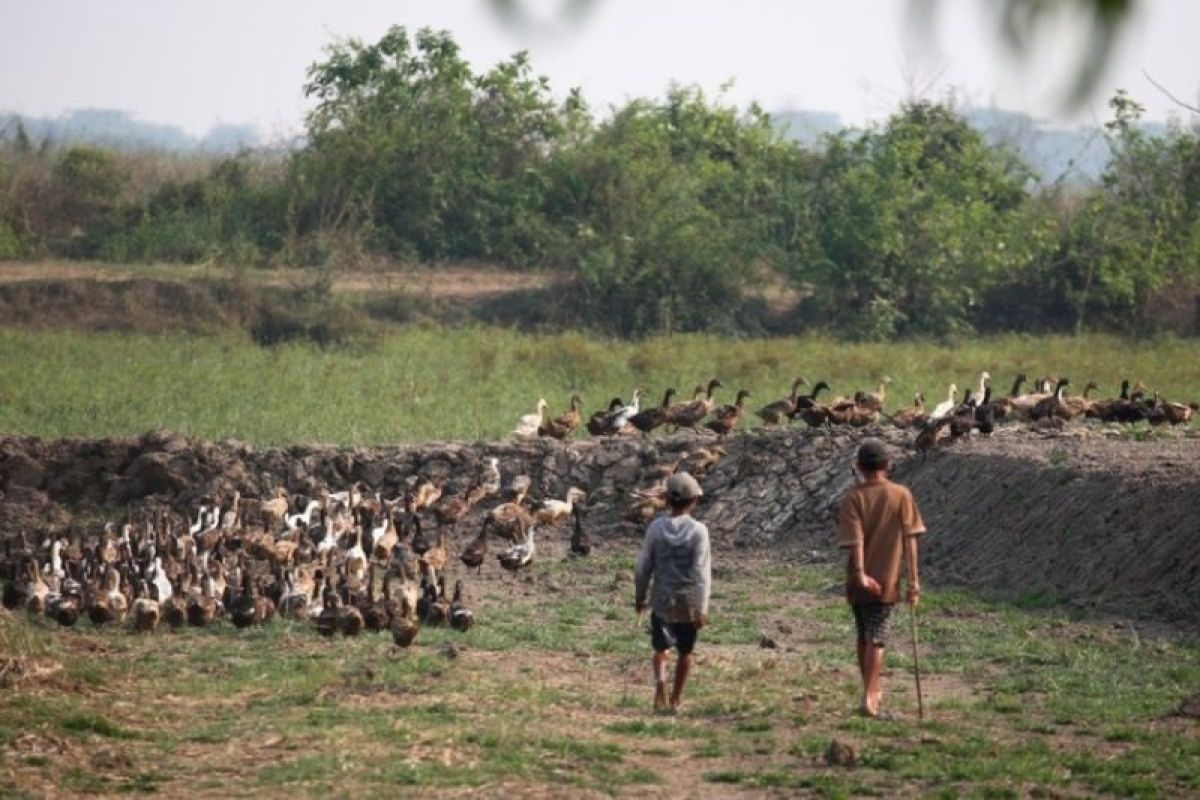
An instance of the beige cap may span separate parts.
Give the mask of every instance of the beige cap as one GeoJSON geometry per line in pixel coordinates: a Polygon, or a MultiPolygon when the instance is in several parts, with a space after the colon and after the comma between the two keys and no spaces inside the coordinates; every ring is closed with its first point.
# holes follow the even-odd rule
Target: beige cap
{"type": "Polygon", "coordinates": [[[703,492],[697,480],[687,472],[677,472],[668,479],[666,486],[667,495],[669,500],[690,500],[702,496],[703,492]]]}

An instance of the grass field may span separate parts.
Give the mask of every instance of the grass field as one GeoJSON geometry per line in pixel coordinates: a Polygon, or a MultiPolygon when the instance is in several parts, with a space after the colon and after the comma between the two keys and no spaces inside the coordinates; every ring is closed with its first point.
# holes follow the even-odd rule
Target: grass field
{"type": "Polygon", "coordinates": [[[618,395],[627,400],[636,385],[646,390],[649,403],[659,403],[663,389],[672,385],[684,393],[715,375],[728,387],[717,399],[729,403],[740,386],[753,391],[752,408],[785,395],[794,376],[827,381],[837,394],[872,388],[878,375],[892,376],[888,408],[907,405],[918,387],[932,404],[944,399],[947,383],[976,387],[980,370],[989,369],[1002,393],[1016,373],[1068,375],[1079,391],[1090,378],[1101,385],[1100,396],[1116,395],[1121,377],[1139,378],[1171,399],[1200,399],[1200,370],[1195,341],[1174,339],[1140,343],[1108,337],[1007,337],[976,340],[951,348],[928,343],[857,344],[816,337],[742,341],[695,335],[626,342],[599,340],[582,334],[528,335],[498,328],[408,328],[361,348],[325,350],[297,343],[262,349],[238,334],[199,336],[0,330],[0,431],[48,436],[137,434],[157,427],[213,438],[231,437],[263,444],[315,441],[354,445],[416,440],[489,438],[507,434],[519,415],[531,412],[539,396],[548,399],[552,413],[560,413],[573,391],[582,394],[589,412],[618,395]]]}
{"type": "Polygon", "coordinates": [[[651,714],[647,637],[633,625],[630,584],[620,579],[633,557],[617,544],[588,561],[543,561],[528,582],[489,574],[470,583],[480,623],[467,635],[427,628],[411,651],[395,653],[386,634],[324,641],[307,626],[287,623],[241,632],[227,626],[140,635],[81,624],[71,631],[0,617],[0,654],[23,657],[24,672],[1,659],[0,796],[41,796],[49,792],[246,796],[437,796],[479,786],[492,795],[722,796],[741,788],[825,796],[1040,797],[1072,796],[1181,797],[1200,793],[1200,743],[1195,720],[1174,713],[1200,686],[1200,645],[1151,636],[1128,625],[1076,620],[1055,611],[997,606],[960,593],[930,593],[921,609],[927,721],[917,722],[903,612],[885,683],[894,721],[869,721],[855,715],[857,677],[852,661],[852,626],[833,567],[717,553],[712,626],[703,633],[697,670],[679,717],[651,714]],[[826,767],[821,755],[834,737],[858,749],[859,768],[826,767]],[[776,650],[759,647],[763,634],[776,639],[776,650]],[[462,648],[455,659],[446,656],[448,642],[462,648]]]}

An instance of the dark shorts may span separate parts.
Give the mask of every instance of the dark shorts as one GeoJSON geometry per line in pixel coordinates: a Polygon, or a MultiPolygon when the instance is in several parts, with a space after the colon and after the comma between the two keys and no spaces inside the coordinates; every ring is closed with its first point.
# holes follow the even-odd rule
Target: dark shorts
{"type": "Polygon", "coordinates": [[[690,654],[694,648],[698,632],[696,626],[692,623],[674,623],[664,622],[656,613],[651,613],[650,621],[652,644],[654,651],[660,652],[675,648],[681,656],[690,654]]]}
{"type": "Polygon", "coordinates": [[[873,603],[872,604],[852,605],[857,633],[858,642],[867,642],[879,647],[886,647],[890,629],[890,616],[893,609],[893,604],[873,603]]]}

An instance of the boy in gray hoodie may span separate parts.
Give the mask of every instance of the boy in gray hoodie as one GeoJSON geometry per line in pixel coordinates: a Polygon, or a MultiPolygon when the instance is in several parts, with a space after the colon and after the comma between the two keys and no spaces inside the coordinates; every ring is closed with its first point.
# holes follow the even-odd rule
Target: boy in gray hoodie
{"type": "Polygon", "coordinates": [[[637,561],[635,607],[640,619],[645,610],[650,581],[655,580],[650,601],[654,675],[656,684],[654,704],[655,710],[676,710],[692,664],[692,653],[699,630],[707,623],[711,581],[711,559],[709,534],[705,525],[692,518],[691,514],[703,493],[696,479],[686,472],[679,472],[668,480],[666,489],[670,515],[657,517],[649,526],[637,561]],[[668,652],[673,645],[680,655],[675,669],[673,689],[668,701],[666,690],[668,652]]]}

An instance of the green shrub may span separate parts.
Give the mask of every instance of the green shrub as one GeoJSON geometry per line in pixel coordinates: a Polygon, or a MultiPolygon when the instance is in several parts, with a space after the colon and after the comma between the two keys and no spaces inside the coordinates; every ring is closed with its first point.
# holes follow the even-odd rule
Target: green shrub
{"type": "Polygon", "coordinates": [[[0,260],[14,260],[20,258],[25,254],[20,240],[12,229],[4,220],[0,219],[0,260]]]}

